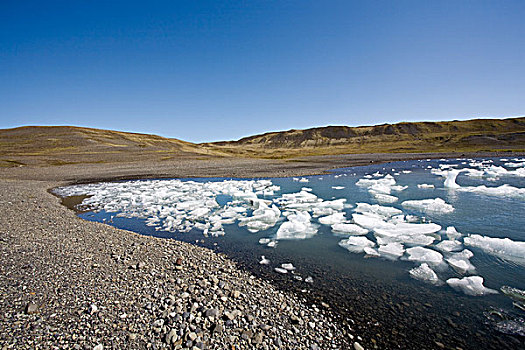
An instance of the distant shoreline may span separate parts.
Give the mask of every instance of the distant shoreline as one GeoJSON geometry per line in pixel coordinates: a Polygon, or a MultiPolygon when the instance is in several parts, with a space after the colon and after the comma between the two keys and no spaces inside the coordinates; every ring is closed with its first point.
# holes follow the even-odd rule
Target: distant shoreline
{"type": "Polygon", "coordinates": [[[132,162],[65,164],[53,166],[40,166],[34,165],[0,168],[0,176],[5,179],[19,180],[58,181],[61,185],[107,181],[130,180],[156,178],[187,178],[194,177],[198,178],[213,177],[255,178],[272,177],[285,177],[315,175],[325,174],[329,171],[340,168],[403,161],[424,159],[459,158],[500,157],[504,158],[521,157],[525,156],[525,152],[495,152],[449,153],[381,153],[310,156],[283,160],[227,157],[209,157],[201,159],[183,158],[160,162],[143,160],[132,162]]]}

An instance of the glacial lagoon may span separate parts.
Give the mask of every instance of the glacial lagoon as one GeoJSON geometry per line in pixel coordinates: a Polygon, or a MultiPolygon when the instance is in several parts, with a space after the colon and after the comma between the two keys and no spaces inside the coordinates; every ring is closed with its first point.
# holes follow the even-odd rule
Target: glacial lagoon
{"type": "Polygon", "coordinates": [[[525,159],[510,158],[418,160],[340,169],[324,175],[295,178],[247,179],[167,179],[114,182],[68,186],[54,190],[61,197],[76,199],[80,217],[153,236],[178,239],[207,247],[226,254],[256,275],[271,280],[280,287],[293,290],[317,306],[331,308],[346,326],[358,330],[367,344],[375,344],[380,348],[457,347],[464,348],[521,348],[525,338],[525,159]]]}

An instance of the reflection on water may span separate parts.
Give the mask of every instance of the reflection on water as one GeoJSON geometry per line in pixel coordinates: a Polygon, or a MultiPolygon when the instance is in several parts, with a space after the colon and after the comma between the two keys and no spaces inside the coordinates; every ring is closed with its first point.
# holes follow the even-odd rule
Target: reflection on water
{"type": "MultiPolygon", "coordinates": [[[[522,346],[523,313],[512,299],[502,293],[474,297],[464,294],[465,288],[454,289],[445,282],[453,277],[467,284],[467,276],[482,276],[484,287],[497,290],[506,285],[525,290],[525,268],[520,258],[524,258],[525,197],[515,190],[512,195],[462,190],[482,186],[520,189],[525,187],[525,177],[517,160],[491,160],[413,161],[338,170],[331,175],[251,181],[241,180],[224,185],[223,179],[197,179],[169,182],[134,181],[99,185],[83,185],[59,191],[62,195],[91,194],[83,203],[94,206],[96,211],[80,214],[84,219],[108,222],[113,215],[112,225],[148,235],[184,240],[224,252],[255,274],[273,281],[281,287],[294,290],[318,305],[331,308],[346,323],[364,337],[369,347],[390,348],[433,348],[441,344],[453,348],[518,348],[522,346]],[[347,224],[357,225],[369,233],[363,234],[372,244],[365,253],[351,253],[339,244],[353,232],[347,224]],[[437,285],[411,278],[408,271],[426,263],[443,283],[437,285]],[[453,169],[468,169],[459,173],[455,182],[459,187],[443,185],[453,169]],[[279,274],[273,269],[289,262],[297,268],[293,273],[279,274]],[[480,240],[484,244],[467,245],[470,233],[500,241],[480,240]],[[282,237],[297,239],[279,239],[275,249],[258,243],[261,238],[275,239],[282,237]],[[467,249],[473,256],[462,260],[456,255],[467,249]],[[259,265],[262,254],[271,262],[267,265],[259,265]],[[333,233],[338,226],[349,231],[333,233]],[[304,278],[313,277],[313,283],[305,283],[304,278]],[[169,185],[177,187],[177,191],[170,192],[169,185]],[[400,248],[398,256],[393,248],[400,248]]],[[[364,251],[356,239],[348,242],[351,251],[364,251]]],[[[473,294],[482,294],[486,290],[473,288],[473,294]]]]}

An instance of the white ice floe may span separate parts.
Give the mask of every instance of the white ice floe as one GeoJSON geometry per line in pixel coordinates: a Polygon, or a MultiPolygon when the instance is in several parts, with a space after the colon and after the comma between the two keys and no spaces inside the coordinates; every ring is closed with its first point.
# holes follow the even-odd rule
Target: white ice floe
{"type": "Polygon", "coordinates": [[[479,194],[492,196],[509,197],[525,197],[525,188],[519,188],[505,184],[500,186],[494,187],[488,187],[484,185],[476,186],[461,186],[457,184],[456,179],[460,172],[468,170],[463,169],[461,170],[451,170],[440,175],[445,177],[444,187],[446,188],[453,189],[459,191],[474,193],[479,194]]]}
{"type": "Polygon", "coordinates": [[[473,253],[469,249],[464,249],[463,251],[456,253],[451,253],[446,260],[453,269],[460,274],[471,273],[475,273],[475,268],[472,264],[469,259],[473,257],[473,253]]]}
{"type": "Polygon", "coordinates": [[[426,262],[435,265],[440,265],[443,261],[443,255],[440,253],[434,250],[418,246],[418,247],[409,248],[405,251],[408,255],[407,259],[410,261],[426,262]]]}
{"type": "Polygon", "coordinates": [[[340,224],[346,221],[345,213],[343,212],[337,212],[328,216],[320,217],[318,220],[321,224],[328,225],[340,224]]]}
{"type": "Polygon", "coordinates": [[[403,214],[402,211],[396,208],[392,207],[383,206],[375,204],[374,205],[366,203],[356,203],[356,207],[354,211],[357,213],[370,214],[375,214],[385,218],[389,218],[395,215],[403,214]]]}
{"type": "Polygon", "coordinates": [[[309,213],[305,211],[299,211],[298,213],[292,214],[287,217],[288,221],[284,222],[279,228],[275,236],[276,240],[291,239],[304,239],[309,238],[313,236],[317,233],[318,225],[313,224],[311,221],[311,217],[309,213]]]}
{"type": "Polygon", "coordinates": [[[358,225],[350,223],[336,223],[331,226],[333,232],[338,234],[353,235],[365,235],[370,231],[358,225]]]}
{"type": "Polygon", "coordinates": [[[339,190],[345,189],[345,186],[332,186],[332,189],[339,190]]]}
{"type": "Polygon", "coordinates": [[[239,218],[239,226],[246,226],[249,231],[253,233],[271,228],[271,227],[275,226],[281,215],[280,210],[273,204],[270,209],[265,202],[259,201],[257,205],[259,207],[252,212],[252,216],[243,218],[239,218]]]}
{"type": "Polygon", "coordinates": [[[418,184],[417,187],[421,189],[432,189],[436,187],[432,184],[418,184]]]}
{"type": "Polygon", "coordinates": [[[461,279],[455,278],[451,278],[446,281],[448,285],[457,290],[461,291],[467,295],[478,296],[489,294],[495,294],[499,293],[495,290],[487,288],[483,285],[483,278],[480,276],[468,276],[461,279]]]}
{"type": "Polygon", "coordinates": [[[510,162],[503,164],[508,167],[517,168],[521,168],[525,167],[525,162],[519,162],[517,163],[510,162]]]}
{"type": "Polygon", "coordinates": [[[275,270],[273,271],[275,271],[282,274],[287,274],[288,272],[289,271],[283,268],[277,267],[273,269],[275,270]]]}
{"type": "Polygon", "coordinates": [[[525,266],[525,242],[521,241],[514,241],[508,238],[495,238],[486,236],[482,236],[477,234],[474,234],[464,238],[464,244],[470,246],[478,248],[489,254],[497,256],[503,259],[513,261],[521,265],[525,266]]]}
{"type": "Polygon", "coordinates": [[[389,244],[379,246],[378,251],[381,257],[384,257],[389,259],[394,260],[400,257],[404,254],[405,250],[402,244],[400,243],[387,243],[389,244]]]}
{"type": "Polygon", "coordinates": [[[436,246],[437,249],[444,252],[450,252],[457,251],[461,250],[463,246],[462,243],[456,240],[444,240],[439,243],[436,246]]]}
{"type": "Polygon", "coordinates": [[[282,265],[281,263],[281,268],[282,268],[288,271],[292,271],[296,269],[293,265],[294,264],[288,263],[283,263],[282,265]]]}
{"type": "Polygon", "coordinates": [[[268,265],[270,262],[269,258],[268,260],[264,255],[262,256],[261,257],[261,261],[260,259],[259,264],[264,265],[268,265]]]}
{"type": "Polygon", "coordinates": [[[378,179],[366,178],[361,179],[356,182],[357,186],[365,188],[373,195],[383,194],[384,195],[391,195],[391,191],[401,191],[407,188],[406,186],[402,186],[396,185],[396,181],[394,177],[388,174],[384,177],[378,179]]]}
{"type": "Polygon", "coordinates": [[[411,276],[412,277],[416,279],[434,284],[440,284],[442,283],[435,272],[426,263],[422,263],[420,266],[412,269],[409,272],[411,276]]]}
{"type": "Polygon", "coordinates": [[[441,213],[445,214],[453,212],[454,210],[453,206],[447,203],[441,198],[433,198],[435,199],[414,200],[410,200],[402,202],[401,204],[403,207],[415,209],[425,212],[430,213],[441,213]]]}
{"type": "Polygon", "coordinates": [[[380,203],[388,204],[397,202],[398,200],[398,198],[394,196],[386,194],[378,193],[371,193],[374,199],[380,203]]]}
{"type": "Polygon", "coordinates": [[[378,252],[376,248],[368,247],[364,247],[364,249],[363,249],[365,253],[368,257],[380,257],[380,253],[378,252]]]}
{"type": "Polygon", "coordinates": [[[450,226],[448,227],[447,227],[445,232],[447,236],[450,240],[454,240],[462,236],[462,234],[457,231],[455,227],[451,226],[450,226]]]}
{"type": "Polygon", "coordinates": [[[352,236],[347,239],[343,240],[342,239],[339,243],[340,246],[346,249],[351,252],[355,253],[359,253],[363,252],[365,248],[370,247],[374,247],[375,245],[376,244],[365,237],[361,236],[352,236]]]}

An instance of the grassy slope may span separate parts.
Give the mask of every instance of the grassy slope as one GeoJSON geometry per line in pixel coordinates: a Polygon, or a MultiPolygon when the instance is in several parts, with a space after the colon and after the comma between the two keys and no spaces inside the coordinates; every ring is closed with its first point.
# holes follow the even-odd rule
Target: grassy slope
{"type": "Polygon", "coordinates": [[[357,127],[331,126],[301,130],[292,130],[280,132],[274,132],[248,137],[236,141],[212,143],[207,145],[240,155],[271,158],[283,158],[296,156],[358,153],[459,152],[494,151],[525,151],[525,118],[510,118],[508,119],[481,119],[464,121],[404,123],[357,127]]]}

